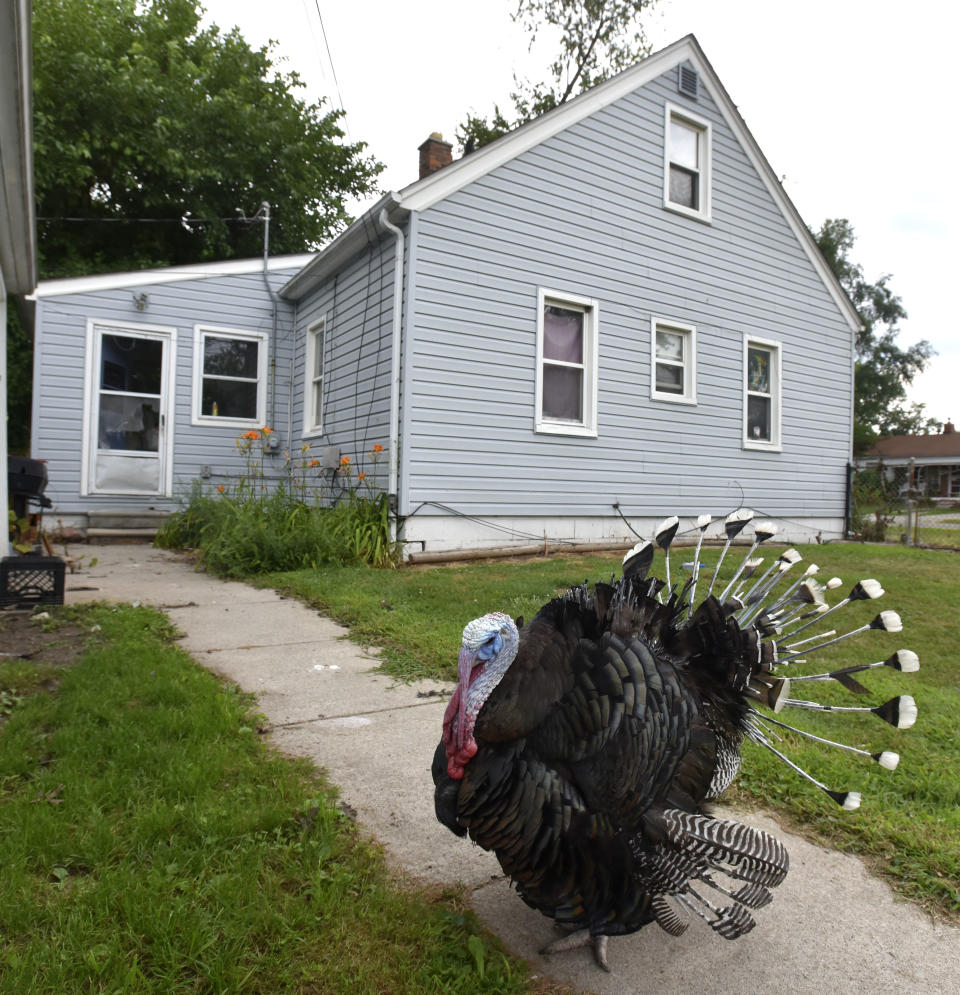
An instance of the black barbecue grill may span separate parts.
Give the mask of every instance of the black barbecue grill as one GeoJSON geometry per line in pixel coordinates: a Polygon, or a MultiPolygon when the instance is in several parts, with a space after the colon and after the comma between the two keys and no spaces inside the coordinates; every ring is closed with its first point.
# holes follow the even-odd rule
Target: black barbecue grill
{"type": "MultiPolygon", "coordinates": [[[[0,561],[0,608],[32,608],[45,604],[63,604],[65,564],[61,557],[39,555],[35,552],[16,556],[4,556],[0,561]]],[[[31,502],[41,509],[52,507],[52,502],[44,494],[48,481],[46,461],[11,455],[8,459],[8,488],[11,507],[18,521],[31,518],[38,527],[42,512],[31,513],[28,506],[31,502]]]]}
{"type": "Polygon", "coordinates": [[[31,501],[43,508],[51,508],[52,502],[44,494],[48,481],[46,461],[11,455],[8,458],[8,490],[13,510],[18,518],[25,518],[27,514],[27,504],[31,501]]]}

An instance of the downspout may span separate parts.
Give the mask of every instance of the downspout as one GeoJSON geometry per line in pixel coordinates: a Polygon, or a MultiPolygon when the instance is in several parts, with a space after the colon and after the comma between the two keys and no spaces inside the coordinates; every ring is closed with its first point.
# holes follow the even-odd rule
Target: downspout
{"type": "MultiPolygon", "coordinates": [[[[270,374],[270,390],[268,420],[269,427],[275,429],[277,384],[276,382],[279,297],[270,285],[268,274],[269,247],[270,204],[265,201],[260,205],[264,223],[264,240],[262,277],[272,303],[272,320],[270,374]]],[[[268,453],[272,454],[279,451],[279,438],[275,435],[271,435],[268,440],[268,453]]],[[[289,433],[285,443],[289,449],[293,443],[289,433]]]]}
{"type": "Polygon", "coordinates": [[[398,502],[399,435],[400,382],[401,374],[400,366],[401,350],[404,249],[404,236],[402,230],[389,221],[386,209],[381,209],[378,220],[384,230],[393,234],[395,239],[394,282],[393,293],[390,404],[388,502],[392,516],[390,520],[390,540],[396,541],[398,502]]]}

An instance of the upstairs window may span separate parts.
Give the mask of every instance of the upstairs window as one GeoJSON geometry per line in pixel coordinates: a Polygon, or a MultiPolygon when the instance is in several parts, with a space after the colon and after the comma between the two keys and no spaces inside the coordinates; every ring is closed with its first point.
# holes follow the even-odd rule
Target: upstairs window
{"type": "Polygon", "coordinates": [[[696,331],[694,326],[662,321],[654,318],[651,322],[651,398],[684,403],[696,403],[696,331]]]}
{"type": "Polygon", "coordinates": [[[781,352],[779,343],[754,339],[745,339],[744,366],[745,387],[744,396],[744,444],[745,448],[780,450],[780,408],[781,352]]]}
{"type": "Polygon", "coordinates": [[[196,326],[194,338],[194,375],[193,422],[245,427],[264,424],[266,391],[267,337],[265,333],[242,331],[224,328],[196,326]]]}
{"type": "Polygon", "coordinates": [[[597,334],[598,306],[596,301],[568,295],[560,295],[541,290],[539,294],[538,330],[537,338],[536,431],[557,434],[596,436],[597,416],[597,334]]]}
{"type": "Polygon", "coordinates": [[[321,319],[308,328],[306,343],[306,374],[304,408],[304,435],[320,435],[323,431],[323,393],[324,369],[325,319],[321,319]]]}
{"type": "Polygon", "coordinates": [[[709,122],[680,111],[668,105],[666,112],[665,187],[665,205],[669,208],[702,220],[710,220],[710,167],[711,147],[709,122]]]}

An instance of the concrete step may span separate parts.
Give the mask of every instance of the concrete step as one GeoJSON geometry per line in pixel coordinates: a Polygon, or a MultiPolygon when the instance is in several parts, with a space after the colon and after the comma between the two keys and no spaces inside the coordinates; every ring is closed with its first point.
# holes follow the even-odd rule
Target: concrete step
{"type": "Polygon", "coordinates": [[[156,533],[168,516],[169,512],[150,509],[134,509],[130,510],[118,509],[91,510],[87,514],[87,536],[102,535],[104,531],[135,531],[152,530],[152,534],[156,533]]]}
{"type": "Polygon", "coordinates": [[[150,543],[157,535],[158,528],[121,528],[117,529],[103,528],[87,528],[86,533],[87,542],[108,543],[141,542],[150,543]]]}

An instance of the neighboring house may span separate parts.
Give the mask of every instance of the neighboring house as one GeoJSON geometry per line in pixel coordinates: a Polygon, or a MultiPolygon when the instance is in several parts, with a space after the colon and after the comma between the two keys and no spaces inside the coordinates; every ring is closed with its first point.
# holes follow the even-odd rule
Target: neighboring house
{"type": "MultiPolygon", "coordinates": [[[[8,505],[7,474],[7,387],[6,332],[9,295],[26,295],[33,291],[37,281],[36,243],[32,161],[31,26],[29,0],[1,0],[0,5],[0,506],[5,516],[8,505]]],[[[0,557],[9,551],[7,529],[4,525],[0,546],[0,557]]]]}
{"type": "MultiPolygon", "coordinates": [[[[422,144],[420,181],[385,196],[282,286],[272,302],[249,275],[244,299],[227,290],[216,268],[177,279],[158,273],[47,285],[38,292],[37,404],[34,423],[35,454],[50,459],[50,494],[64,515],[134,504],[132,475],[139,481],[142,503],[168,509],[198,475],[216,483],[228,471],[231,435],[261,423],[251,406],[227,425],[205,409],[204,336],[256,337],[257,355],[271,364],[256,380],[282,451],[311,453],[332,467],[341,453],[390,494],[409,550],[496,546],[539,539],[594,541],[628,537],[616,506],[643,532],[667,514],[726,513],[743,504],[778,519],[791,540],[842,533],[852,433],[853,340],[860,321],[699,46],[690,35],[585,94],[454,163],[439,135],[422,144]],[[118,334],[136,339],[176,334],[177,361],[158,393],[168,435],[163,468],[132,469],[146,435],[111,436],[101,414],[132,405],[104,345],[118,334]],[[379,468],[370,458],[374,445],[387,457],[379,468]],[[164,279],[162,295],[147,279],[164,279]]],[[[271,473],[281,458],[266,457],[271,473]]]]}
{"type": "Polygon", "coordinates": [[[960,501],[960,436],[951,422],[946,422],[938,435],[906,435],[892,436],[878,441],[866,455],[856,461],[860,467],[881,467],[891,480],[898,479],[934,501],[960,501]],[[908,470],[913,467],[913,476],[911,481],[908,470]]]}

